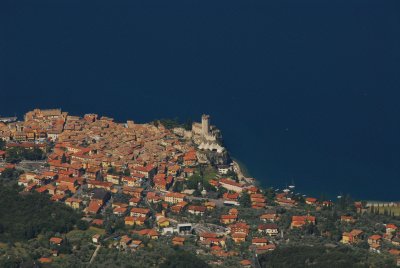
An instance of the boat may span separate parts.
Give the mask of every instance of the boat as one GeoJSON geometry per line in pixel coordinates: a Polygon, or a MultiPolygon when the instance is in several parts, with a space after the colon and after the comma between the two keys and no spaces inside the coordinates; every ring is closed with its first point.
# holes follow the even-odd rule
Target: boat
{"type": "Polygon", "coordinates": [[[289,185],[290,190],[291,189],[294,189],[295,187],[295,186],[293,179],[291,185],[289,185]]]}

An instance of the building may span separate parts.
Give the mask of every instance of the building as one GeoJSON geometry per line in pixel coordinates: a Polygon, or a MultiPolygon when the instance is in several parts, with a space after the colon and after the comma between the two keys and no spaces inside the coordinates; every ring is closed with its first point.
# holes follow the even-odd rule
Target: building
{"type": "Polygon", "coordinates": [[[164,198],[165,202],[171,203],[174,204],[181,202],[183,202],[185,200],[186,196],[185,194],[172,192],[168,192],[165,196],[164,198]]]}
{"type": "Polygon", "coordinates": [[[277,224],[273,224],[274,223],[270,224],[261,224],[258,226],[258,230],[260,233],[264,233],[270,236],[275,236],[279,234],[279,228],[277,224]]]}
{"type": "Polygon", "coordinates": [[[350,232],[345,232],[342,234],[342,238],[341,243],[346,244],[354,244],[360,242],[362,239],[363,231],[356,229],[354,229],[350,232]]]}
{"type": "Polygon", "coordinates": [[[291,229],[305,226],[307,224],[311,224],[315,225],[316,221],[315,217],[313,216],[292,216],[291,229]]]}
{"type": "Polygon", "coordinates": [[[230,179],[224,178],[219,181],[219,182],[221,186],[228,190],[233,191],[239,193],[241,193],[243,190],[243,185],[232,180],[230,179]]]}

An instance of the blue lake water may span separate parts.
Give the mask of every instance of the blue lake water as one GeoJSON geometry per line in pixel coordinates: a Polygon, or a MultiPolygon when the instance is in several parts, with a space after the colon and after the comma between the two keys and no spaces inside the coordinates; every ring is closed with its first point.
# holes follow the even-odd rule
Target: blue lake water
{"type": "Polygon", "coordinates": [[[246,165],[250,173],[265,185],[281,188],[294,181],[299,190],[318,197],[323,193],[332,196],[342,193],[349,193],[358,198],[382,200],[400,200],[400,1],[112,1],[87,1],[61,0],[13,1],[0,1],[0,115],[19,115],[35,107],[60,107],[74,114],[93,112],[112,116],[120,121],[128,119],[144,122],[158,118],[200,119],[202,113],[210,113],[213,123],[223,130],[226,145],[233,155],[246,165]]]}

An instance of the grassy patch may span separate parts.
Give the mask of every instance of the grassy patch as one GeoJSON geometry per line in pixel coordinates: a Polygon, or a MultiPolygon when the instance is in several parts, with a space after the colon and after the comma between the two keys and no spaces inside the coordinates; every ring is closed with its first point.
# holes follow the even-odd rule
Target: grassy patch
{"type": "Polygon", "coordinates": [[[105,230],[104,229],[91,226],[90,228],[89,226],[89,230],[90,230],[98,234],[103,235],[105,234],[105,230]]]}
{"type": "Polygon", "coordinates": [[[217,174],[217,170],[213,167],[212,166],[208,166],[203,169],[203,175],[204,179],[208,180],[215,179],[217,174]]]}
{"type": "Polygon", "coordinates": [[[105,230],[100,228],[92,227],[90,227],[90,228],[84,231],[82,230],[73,230],[66,234],[67,238],[72,242],[75,241],[79,241],[84,240],[91,241],[93,235],[98,234],[103,235],[105,232],[105,230]]]}

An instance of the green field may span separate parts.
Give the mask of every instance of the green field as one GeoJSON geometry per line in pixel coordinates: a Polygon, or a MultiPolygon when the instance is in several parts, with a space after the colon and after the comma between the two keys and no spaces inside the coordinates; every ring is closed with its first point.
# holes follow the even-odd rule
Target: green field
{"type": "Polygon", "coordinates": [[[73,230],[66,234],[67,238],[72,241],[83,240],[91,241],[93,235],[98,234],[103,235],[105,232],[105,230],[100,228],[92,227],[90,227],[90,228],[84,231],[80,230],[73,230]]]}

